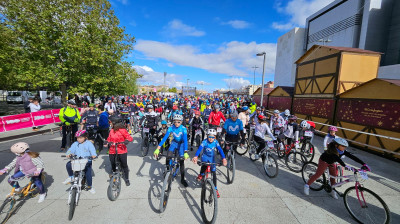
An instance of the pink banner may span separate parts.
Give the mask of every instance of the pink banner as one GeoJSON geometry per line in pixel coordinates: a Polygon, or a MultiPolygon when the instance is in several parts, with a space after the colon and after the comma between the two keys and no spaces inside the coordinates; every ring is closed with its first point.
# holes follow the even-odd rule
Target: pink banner
{"type": "Polygon", "coordinates": [[[55,109],[51,110],[53,115],[54,121],[55,123],[60,122],[61,122],[59,118],[59,115],[60,109],[55,109]]]}
{"type": "Polygon", "coordinates": [[[49,124],[54,123],[53,115],[51,110],[42,110],[44,111],[33,112],[31,113],[32,115],[34,126],[40,126],[49,124]]]}
{"type": "Polygon", "coordinates": [[[0,132],[4,132],[5,131],[4,128],[4,124],[2,118],[0,118],[0,132]]]}
{"type": "Polygon", "coordinates": [[[2,117],[4,124],[5,131],[18,130],[16,129],[28,128],[33,126],[32,118],[30,113],[25,113],[23,114],[13,115],[2,117]]]}

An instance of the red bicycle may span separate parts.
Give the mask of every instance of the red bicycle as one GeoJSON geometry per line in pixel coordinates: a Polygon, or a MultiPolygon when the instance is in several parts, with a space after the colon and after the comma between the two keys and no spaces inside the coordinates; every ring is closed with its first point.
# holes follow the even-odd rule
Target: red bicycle
{"type": "Polygon", "coordinates": [[[296,151],[295,146],[293,143],[289,145],[282,142],[278,144],[276,148],[278,157],[281,158],[285,157],[285,163],[288,168],[292,171],[297,173],[301,172],[303,165],[308,161],[305,155],[301,152],[296,151]]]}

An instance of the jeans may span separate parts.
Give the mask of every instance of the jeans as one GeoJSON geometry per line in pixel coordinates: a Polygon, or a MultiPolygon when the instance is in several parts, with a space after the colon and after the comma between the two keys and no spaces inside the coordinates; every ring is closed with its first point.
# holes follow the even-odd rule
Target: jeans
{"type": "MultiPolygon", "coordinates": [[[[85,175],[87,186],[90,187],[92,186],[92,161],[88,161],[88,162],[85,167],[84,172],[85,170],[85,175]]],[[[66,167],[68,174],[70,177],[75,175],[72,169],[71,162],[70,160],[68,163],[67,161],[66,167]]]]}
{"type": "MultiPolygon", "coordinates": [[[[32,178],[34,183],[39,190],[40,194],[44,194],[45,192],[45,188],[41,180],[42,174],[41,172],[39,176],[33,176],[32,178]]],[[[20,171],[19,171],[12,176],[11,177],[12,179],[16,179],[25,176],[25,174],[20,171]]],[[[17,188],[19,188],[20,187],[18,183],[19,182],[13,181],[12,182],[9,178],[8,183],[12,186],[16,185],[14,186],[17,188]]]]}

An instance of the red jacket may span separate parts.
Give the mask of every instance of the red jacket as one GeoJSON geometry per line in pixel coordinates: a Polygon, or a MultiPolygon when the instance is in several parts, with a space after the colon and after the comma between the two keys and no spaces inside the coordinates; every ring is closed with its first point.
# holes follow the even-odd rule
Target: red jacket
{"type": "MultiPolygon", "coordinates": [[[[129,142],[133,141],[133,139],[126,129],[122,128],[117,131],[114,131],[112,128],[107,139],[108,142],[112,143],[116,143],[123,142],[126,140],[131,141],[129,142]]],[[[122,154],[127,153],[127,148],[125,144],[119,144],[118,147],[118,154],[122,154]]],[[[115,154],[115,146],[113,145],[111,145],[109,150],[109,154],[115,154]]]]}
{"type": "Polygon", "coordinates": [[[219,110],[216,114],[214,111],[212,111],[209,116],[209,120],[208,123],[210,124],[219,126],[221,118],[222,119],[224,120],[222,121],[226,121],[226,119],[222,112],[220,111],[219,110]]]}

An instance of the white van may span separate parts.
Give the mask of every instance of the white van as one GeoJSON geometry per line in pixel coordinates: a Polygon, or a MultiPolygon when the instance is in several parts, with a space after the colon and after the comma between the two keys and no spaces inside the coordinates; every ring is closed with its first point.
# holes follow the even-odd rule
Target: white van
{"type": "Polygon", "coordinates": [[[28,100],[28,97],[33,97],[32,93],[28,91],[8,91],[7,95],[6,100],[8,104],[15,103],[23,103],[28,100]]]}

